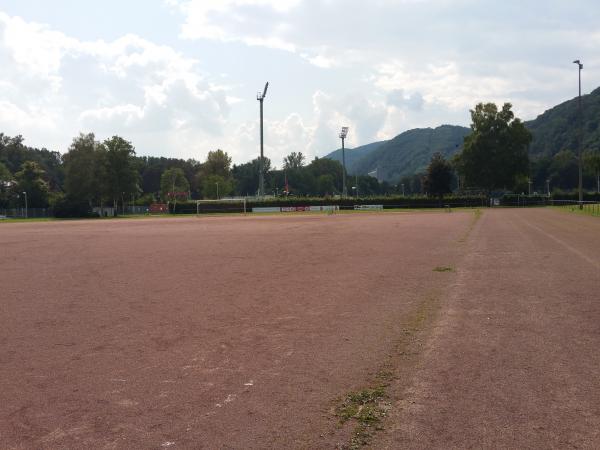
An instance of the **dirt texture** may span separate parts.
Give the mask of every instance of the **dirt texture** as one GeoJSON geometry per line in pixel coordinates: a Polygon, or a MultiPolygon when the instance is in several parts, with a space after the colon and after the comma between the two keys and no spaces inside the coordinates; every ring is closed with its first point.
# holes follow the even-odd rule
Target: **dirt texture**
{"type": "Polygon", "coordinates": [[[352,441],[354,421],[341,426],[333,411],[347,393],[374,386],[383,368],[390,373],[385,400],[391,406],[379,432],[369,432],[368,446],[378,448],[600,448],[600,219],[548,209],[486,210],[477,221],[473,212],[225,217],[0,224],[0,448],[18,449],[85,448],[123,449],[136,448],[344,448],[352,441]]]}
{"type": "MultiPolygon", "coordinates": [[[[465,249],[462,240],[474,217],[471,212],[411,214],[379,214],[222,217],[0,224],[0,448],[18,449],[85,448],[115,449],[148,448],[332,448],[348,443],[352,428],[340,427],[332,412],[339,398],[370,383],[382,364],[393,352],[404,323],[450,283],[457,274],[436,272],[433,268],[453,266],[465,249]]],[[[577,310],[578,317],[588,310],[583,327],[597,324],[597,308],[589,299],[577,310]]],[[[597,344],[597,337],[587,334],[577,344],[587,348],[597,344]]],[[[502,253],[497,281],[510,269],[502,253]]],[[[555,257],[573,272],[576,267],[561,259],[565,251],[555,257]]],[[[596,357],[589,360],[589,371],[598,366],[596,357]]],[[[566,345],[564,335],[555,340],[566,345]]]]}
{"type": "Polygon", "coordinates": [[[395,381],[395,401],[388,417],[386,431],[372,442],[372,448],[457,448],[600,448],[600,219],[546,209],[487,210],[465,241],[465,253],[457,268],[456,278],[443,298],[438,320],[420,356],[420,362],[408,379],[395,381]]]}

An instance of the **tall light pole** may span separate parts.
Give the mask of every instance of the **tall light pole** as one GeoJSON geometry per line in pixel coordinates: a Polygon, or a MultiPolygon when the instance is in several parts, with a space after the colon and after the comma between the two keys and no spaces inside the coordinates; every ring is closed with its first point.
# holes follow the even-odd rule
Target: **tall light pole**
{"type": "Polygon", "coordinates": [[[342,153],[343,175],[343,183],[342,196],[345,197],[347,196],[346,178],[345,155],[345,139],[347,136],[349,128],[347,127],[342,127],[342,128],[341,132],[339,136],[342,142],[342,153]]]}
{"type": "Polygon", "coordinates": [[[581,86],[581,70],[583,69],[583,65],[580,60],[576,60],[572,62],[578,65],[579,84],[578,99],[579,128],[578,131],[578,163],[579,179],[578,186],[579,208],[583,210],[583,193],[582,184],[583,172],[582,149],[582,123],[583,119],[582,114],[581,86]]]}
{"type": "Polygon", "coordinates": [[[259,92],[257,95],[257,99],[260,103],[260,150],[259,173],[259,191],[258,193],[259,197],[264,196],[264,160],[263,162],[264,154],[264,145],[263,122],[263,101],[266,96],[269,83],[267,82],[262,93],[259,92]]]}
{"type": "Polygon", "coordinates": [[[25,218],[28,218],[28,199],[27,194],[28,193],[24,192],[23,193],[25,197],[25,218]]]}
{"type": "Polygon", "coordinates": [[[401,183],[402,195],[404,198],[405,194],[405,187],[404,183],[401,183]]]}
{"type": "Polygon", "coordinates": [[[214,183],[216,184],[216,195],[218,201],[219,198],[219,184],[218,182],[214,183]]]}

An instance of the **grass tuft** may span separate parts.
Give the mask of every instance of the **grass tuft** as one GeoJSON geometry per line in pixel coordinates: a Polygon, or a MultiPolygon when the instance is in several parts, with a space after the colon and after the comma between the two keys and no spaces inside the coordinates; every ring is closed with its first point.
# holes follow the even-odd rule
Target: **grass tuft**
{"type": "Polygon", "coordinates": [[[379,407],[379,402],[386,396],[384,384],[373,388],[368,388],[358,391],[349,393],[336,410],[336,413],[342,423],[355,418],[360,424],[369,425],[380,421],[384,414],[384,409],[379,407]]]}

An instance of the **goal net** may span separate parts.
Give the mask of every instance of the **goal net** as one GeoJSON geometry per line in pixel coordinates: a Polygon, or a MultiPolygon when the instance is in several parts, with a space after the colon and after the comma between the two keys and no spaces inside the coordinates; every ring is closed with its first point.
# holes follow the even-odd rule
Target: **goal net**
{"type": "Polygon", "coordinates": [[[228,199],[210,200],[196,200],[197,215],[215,213],[242,213],[246,214],[247,210],[246,204],[247,206],[246,198],[226,198],[228,199]]]}

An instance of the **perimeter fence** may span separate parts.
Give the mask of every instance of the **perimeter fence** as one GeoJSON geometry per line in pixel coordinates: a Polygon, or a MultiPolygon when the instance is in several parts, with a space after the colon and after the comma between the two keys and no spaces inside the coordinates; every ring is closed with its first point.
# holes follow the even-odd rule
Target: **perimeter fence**
{"type": "MultiPolygon", "coordinates": [[[[477,208],[484,207],[489,203],[485,196],[463,197],[446,197],[442,199],[422,196],[424,197],[381,197],[363,198],[359,197],[333,198],[297,197],[264,199],[246,198],[247,211],[259,208],[263,209],[267,208],[287,210],[294,207],[298,211],[308,211],[307,207],[315,207],[336,206],[338,210],[348,210],[363,209],[356,206],[381,206],[381,209],[409,209],[432,208],[477,208]]],[[[180,202],[174,207],[169,205],[170,212],[178,214],[215,213],[239,213],[243,208],[242,203],[236,204],[230,200],[222,202],[215,201],[198,206],[196,202],[180,202]]]]}
{"type": "Polygon", "coordinates": [[[51,208],[8,208],[4,209],[0,208],[0,219],[5,218],[44,218],[53,217],[53,212],[51,208]]]}
{"type": "Polygon", "coordinates": [[[568,210],[572,212],[581,212],[589,215],[596,216],[600,216],[600,201],[584,201],[580,202],[576,200],[552,200],[552,206],[559,207],[559,208],[568,210]]]}

